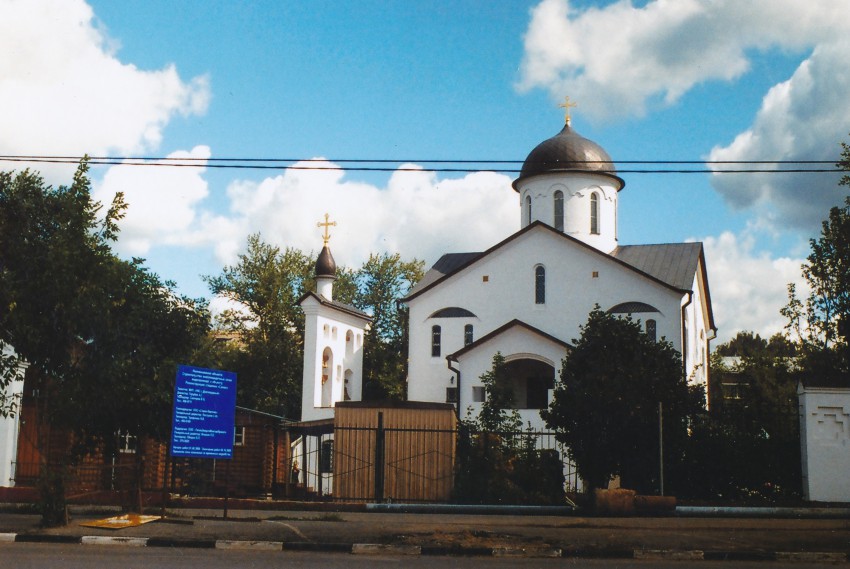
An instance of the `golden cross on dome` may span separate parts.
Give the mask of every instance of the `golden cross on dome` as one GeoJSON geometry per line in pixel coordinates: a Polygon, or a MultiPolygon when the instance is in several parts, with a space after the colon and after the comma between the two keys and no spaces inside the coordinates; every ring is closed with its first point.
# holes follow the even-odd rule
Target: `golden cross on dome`
{"type": "Polygon", "coordinates": [[[569,125],[571,120],[570,108],[577,107],[578,104],[570,101],[570,96],[565,96],[565,102],[558,106],[565,109],[565,123],[569,125]]]}
{"type": "Polygon", "coordinates": [[[328,232],[329,227],[337,225],[337,222],[329,222],[329,214],[325,213],[324,217],[325,221],[317,223],[317,227],[324,227],[324,233],[323,238],[325,247],[328,243],[330,238],[329,230],[328,232]]]}

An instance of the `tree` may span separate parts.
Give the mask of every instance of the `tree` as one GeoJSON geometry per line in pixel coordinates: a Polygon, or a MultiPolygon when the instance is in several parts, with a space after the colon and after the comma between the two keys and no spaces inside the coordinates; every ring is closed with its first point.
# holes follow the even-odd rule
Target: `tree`
{"type": "Polygon", "coordinates": [[[224,311],[220,317],[219,325],[222,329],[235,333],[244,349],[231,352],[225,363],[239,375],[237,400],[242,405],[291,418],[300,417],[304,317],[297,300],[314,286],[313,276],[314,260],[292,247],[284,250],[264,242],[259,234],[252,234],[248,239],[246,252],[239,255],[236,265],[223,267],[222,275],[205,277],[212,293],[232,301],[237,306],[224,311]]]}
{"type": "Polygon", "coordinates": [[[408,309],[397,304],[422,277],[424,264],[421,260],[403,261],[399,254],[380,254],[373,254],[354,275],[357,291],[354,300],[354,306],[370,314],[373,320],[364,340],[364,400],[388,399],[400,400],[405,398],[404,381],[406,370],[408,343],[408,309]]]}
{"type": "Polygon", "coordinates": [[[728,343],[717,346],[711,358],[710,406],[708,411],[695,417],[691,427],[691,441],[688,454],[687,495],[696,498],[770,501],[799,494],[801,479],[799,448],[799,424],[796,389],[799,378],[793,346],[782,335],[774,335],[768,343],[750,332],[741,332],[728,343]],[[719,354],[730,354],[740,358],[730,364],[719,354]]]}
{"type": "MultiPolygon", "coordinates": [[[[831,208],[827,219],[823,221],[820,238],[810,240],[811,252],[802,267],[802,272],[810,290],[809,296],[804,300],[798,298],[793,284],[789,284],[789,303],[780,311],[789,321],[787,327],[799,343],[801,360],[799,365],[812,377],[824,384],[850,385],[850,195],[845,198],[844,206],[831,208]]],[[[845,170],[850,170],[850,146],[842,142],[843,150],[837,166],[845,170]]],[[[840,181],[840,185],[850,186],[850,175],[844,175],[840,181]]]]}
{"type": "Polygon", "coordinates": [[[465,420],[461,422],[455,484],[455,500],[468,503],[549,504],[563,504],[565,500],[563,464],[555,450],[537,450],[535,433],[523,432],[519,412],[514,408],[513,380],[502,354],[498,351],[493,357],[491,369],[479,376],[486,395],[478,416],[472,418],[470,409],[465,420]]]}
{"type": "MultiPolygon", "coordinates": [[[[176,363],[189,355],[209,327],[205,303],[178,296],[169,284],[144,268],[141,260],[124,261],[112,254],[111,243],[118,237],[118,223],[126,207],[120,193],[101,218],[100,205],[92,200],[86,161],[81,162],[71,186],[52,189],[34,172],[0,173],[0,300],[5,309],[0,315],[0,341],[30,365],[28,371],[36,382],[51,426],[72,433],[75,445],[64,459],[71,463],[100,446],[107,457],[119,431],[162,439],[166,436],[176,363]]],[[[45,487],[58,489],[57,505],[62,503],[61,480],[45,487]]],[[[16,358],[3,358],[4,373],[16,358]]],[[[48,517],[57,512],[45,512],[45,522],[62,522],[48,517]]]]}
{"type": "Polygon", "coordinates": [[[665,340],[656,342],[643,333],[640,323],[629,318],[621,318],[602,311],[597,307],[590,313],[587,323],[581,327],[581,335],[563,361],[560,379],[556,384],[552,404],[540,413],[549,428],[556,432],[556,438],[568,447],[568,451],[588,489],[604,487],[613,476],[619,475],[623,485],[641,492],[658,491],[658,403],[663,409],[665,459],[674,463],[681,459],[687,440],[687,418],[700,402],[696,391],[689,390],[683,371],[680,354],[665,340]]]}
{"type": "MultiPolygon", "coordinates": [[[[205,277],[212,293],[233,301],[237,307],[222,312],[219,327],[236,334],[243,348],[224,355],[223,362],[239,374],[238,398],[240,404],[292,418],[300,417],[303,366],[304,315],[297,301],[307,292],[315,289],[314,269],[316,256],[293,248],[282,249],[264,242],[259,234],[249,236],[246,252],[239,255],[236,265],[224,267],[221,276],[205,277]]],[[[364,339],[364,399],[402,398],[407,354],[407,329],[406,310],[397,309],[397,302],[422,276],[422,261],[402,261],[399,255],[372,255],[357,271],[338,265],[333,300],[354,306],[373,316],[372,324],[364,339]]]]}
{"type": "Polygon", "coordinates": [[[766,341],[757,334],[747,331],[740,331],[729,342],[719,345],[715,349],[716,355],[727,357],[748,357],[769,355],[775,357],[791,357],[795,355],[795,346],[782,333],[776,333],[766,341]]]}

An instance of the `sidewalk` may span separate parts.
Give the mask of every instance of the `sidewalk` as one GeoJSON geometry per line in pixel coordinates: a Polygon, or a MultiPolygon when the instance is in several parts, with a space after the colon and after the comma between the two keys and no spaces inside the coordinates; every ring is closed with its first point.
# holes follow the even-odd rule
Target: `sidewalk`
{"type": "Polygon", "coordinates": [[[712,517],[604,518],[565,516],[430,514],[292,511],[230,511],[228,520],[223,519],[221,510],[171,509],[166,520],[119,530],[82,527],[80,523],[110,516],[102,510],[91,514],[79,508],[72,510],[72,523],[64,528],[39,529],[37,515],[0,513],[0,541],[26,541],[218,548],[252,547],[368,553],[414,553],[438,555],[525,555],[624,558],[651,556],[704,559],[777,559],[785,556],[846,561],[850,552],[850,520],[712,517]]]}

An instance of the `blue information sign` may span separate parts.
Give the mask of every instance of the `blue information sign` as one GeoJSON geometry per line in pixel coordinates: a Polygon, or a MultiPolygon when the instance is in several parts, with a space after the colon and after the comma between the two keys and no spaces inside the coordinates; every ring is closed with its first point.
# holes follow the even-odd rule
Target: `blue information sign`
{"type": "Polygon", "coordinates": [[[171,446],[171,456],[205,458],[231,458],[234,434],[236,391],[236,373],[181,365],[178,369],[175,386],[171,446]]]}

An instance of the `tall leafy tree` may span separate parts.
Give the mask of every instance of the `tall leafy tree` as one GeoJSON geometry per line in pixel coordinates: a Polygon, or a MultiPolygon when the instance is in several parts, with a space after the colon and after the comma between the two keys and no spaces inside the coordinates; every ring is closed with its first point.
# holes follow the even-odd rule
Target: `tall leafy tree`
{"type": "Polygon", "coordinates": [[[619,475],[624,486],[643,492],[658,491],[658,406],[662,405],[664,421],[664,453],[670,462],[680,461],[687,441],[687,418],[699,401],[698,396],[690,390],[684,377],[680,355],[668,341],[654,341],[644,334],[639,322],[609,314],[596,307],[590,314],[587,323],[581,327],[581,335],[563,361],[560,380],[556,384],[552,404],[540,414],[561,443],[566,445],[579,474],[589,488],[604,487],[613,476],[619,475]]]}
{"type": "Polygon", "coordinates": [[[252,234],[248,239],[246,251],[238,256],[236,264],[225,267],[220,275],[205,277],[211,292],[233,302],[235,306],[221,313],[219,324],[221,328],[234,333],[243,349],[232,351],[225,364],[238,373],[238,401],[245,406],[295,419],[300,415],[304,316],[297,301],[313,284],[313,270],[315,261],[302,252],[292,248],[281,249],[263,241],[259,234],[252,234]]]}
{"type": "Polygon", "coordinates": [[[408,338],[408,312],[406,307],[399,306],[398,301],[406,295],[415,283],[422,279],[424,263],[419,260],[403,261],[399,254],[371,254],[369,258],[354,274],[357,290],[354,301],[356,307],[370,314],[373,320],[364,340],[364,399],[401,399],[405,398],[404,383],[406,369],[408,338]]]}
{"type": "MultiPolygon", "coordinates": [[[[0,300],[5,310],[0,311],[0,341],[30,365],[28,371],[37,382],[51,424],[74,434],[75,445],[69,462],[103,444],[108,449],[118,431],[162,439],[167,432],[175,364],[191,353],[209,326],[205,303],[177,296],[172,285],[145,269],[141,260],[124,261],[114,255],[110,245],[118,236],[118,223],[126,207],[119,193],[105,213],[92,198],[85,160],[78,169],[71,186],[49,187],[35,172],[0,173],[0,300]]],[[[3,358],[2,366],[15,365],[14,358],[3,358]]]]}
{"type": "MultiPolygon", "coordinates": [[[[821,382],[850,385],[850,196],[847,196],[843,206],[831,208],[827,219],[823,221],[820,238],[810,240],[811,251],[801,270],[811,292],[805,300],[798,298],[794,284],[789,285],[789,302],[780,312],[789,319],[788,329],[799,342],[801,360],[800,364],[810,376],[817,377],[821,382]]],[[[837,166],[845,170],[850,170],[850,146],[842,142],[843,150],[837,166]]],[[[843,176],[838,184],[850,187],[850,174],[843,176]]]]}
{"type": "Polygon", "coordinates": [[[688,483],[683,487],[684,495],[700,498],[769,501],[800,494],[801,484],[799,445],[799,422],[796,391],[799,375],[796,365],[794,346],[782,335],[775,335],[766,341],[750,332],[741,332],[729,342],[717,346],[711,358],[710,406],[707,411],[698,415],[692,423],[686,476],[688,483]],[[720,355],[737,356],[730,362],[720,355]]]}

